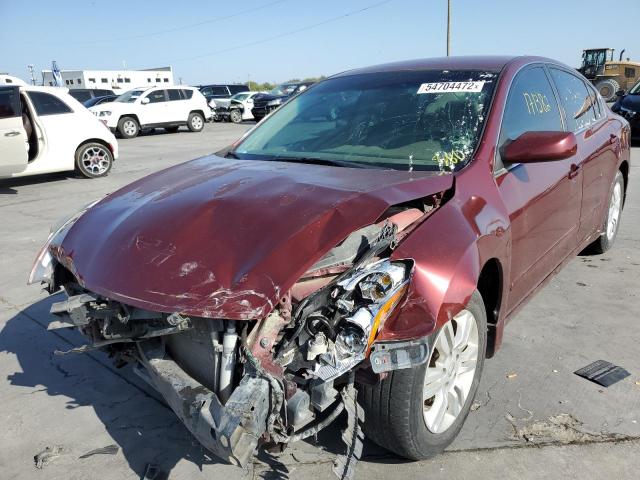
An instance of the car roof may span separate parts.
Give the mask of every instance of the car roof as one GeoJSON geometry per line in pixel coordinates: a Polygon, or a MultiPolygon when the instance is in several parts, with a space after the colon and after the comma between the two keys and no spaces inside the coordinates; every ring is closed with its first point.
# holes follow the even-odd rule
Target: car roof
{"type": "Polygon", "coordinates": [[[345,71],[333,76],[335,77],[359,74],[398,71],[441,70],[449,69],[454,70],[474,70],[501,71],[505,66],[514,61],[525,63],[537,61],[562,65],[561,63],[549,58],[534,56],[453,56],[449,57],[442,57],[415,59],[377,65],[345,71]]]}

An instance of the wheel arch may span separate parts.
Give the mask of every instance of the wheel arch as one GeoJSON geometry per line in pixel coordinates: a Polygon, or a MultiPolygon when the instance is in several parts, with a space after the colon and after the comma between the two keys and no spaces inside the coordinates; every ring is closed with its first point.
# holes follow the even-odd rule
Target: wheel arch
{"type": "Polygon", "coordinates": [[[121,114],[118,118],[116,125],[118,125],[121,120],[126,117],[130,117],[134,119],[135,119],[138,124],[139,128],[142,128],[142,125],[137,114],[133,113],[129,113],[125,114],[121,114]]]}
{"type": "Polygon", "coordinates": [[[623,207],[626,202],[626,195],[629,179],[629,163],[627,160],[623,160],[619,166],[619,170],[622,174],[624,182],[624,192],[623,207]]]}
{"type": "Polygon", "coordinates": [[[77,155],[78,151],[85,145],[89,144],[90,143],[98,143],[102,145],[108,149],[111,153],[114,156],[114,152],[112,147],[108,142],[103,139],[99,138],[90,138],[83,141],[76,147],[75,151],[75,155],[77,155]]]}
{"type": "Polygon", "coordinates": [[[494,257],[485,262],[480,272],[477,282],[477,288],[483,300],[487,316],[487,347],[486,356],[489,358],[493,356],[497,348],[498,328],[503,296],[504,273],[502,265],[499,259],[494,257]]]}

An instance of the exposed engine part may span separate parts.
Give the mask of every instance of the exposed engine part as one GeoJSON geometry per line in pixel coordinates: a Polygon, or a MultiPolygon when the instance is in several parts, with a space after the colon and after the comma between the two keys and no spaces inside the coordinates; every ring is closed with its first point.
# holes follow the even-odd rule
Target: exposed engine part
{"type": "Polygon", "coordinates": [[[333,381],[323,381],[319,379],[314,379],[310,384],[311,398],[311,402],[316,409],[321,412],[325,410],[331,405],[333,404],[339,392],[334,388],[333,381]]]}
{"type": "Polygon", "coordinates": [[[307,353],[306,360],[310,361],[314,360],[317,356],[321,354],[326,353],[328,346],[326,337],[324,333],[320,332],[316,336],[309,340],[307,348],[307,353]]]}
{"type": "Polygon", "coordinates": [[[311,407],[311,402],[309,394],[302,390],[298,390],[287,402],[287,418],[288,424],[296,430],[298,430],[312,421],[316,417],[311,407]]]}
{"type": "Polygon", "coordinates": [[[219,390],[219,397],[222,404],[225,404],[231,393],[233,386],[232,382],[234,369],[235,369],[236,357],[235,353],[238,336],[235,329],[235,322],[229,321],[227,323],[225,332],[223,336],[222,358],[221,358],[219,379],[220,383],[219,390]]]}

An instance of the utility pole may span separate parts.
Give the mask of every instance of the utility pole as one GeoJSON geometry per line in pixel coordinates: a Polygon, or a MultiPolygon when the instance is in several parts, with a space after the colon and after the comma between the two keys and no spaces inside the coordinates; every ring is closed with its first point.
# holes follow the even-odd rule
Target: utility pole
{"type": "Polygon", "coordinates": [[[29,64],[27,67],[30,74],[31,81],[32,85],[36,86],[36,81],[34,75],[34,68],[35,68],[33,64],[29,64]]]}
{"type": "Polygon", "coordinates": [[[446,55],[450,57],[451,51],[450,52],[451,35],[451,0],[447,0],[448,3],[447,8],[447,36],[446,55]]]}

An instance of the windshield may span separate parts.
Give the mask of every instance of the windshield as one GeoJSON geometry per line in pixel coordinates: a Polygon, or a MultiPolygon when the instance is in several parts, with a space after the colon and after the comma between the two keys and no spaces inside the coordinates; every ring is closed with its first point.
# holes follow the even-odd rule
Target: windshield
{"type": "Polygon", "coordinates": [[[289,95],[294,92],[297,86],[297,84],[282,84],[277,86],[268,92],[269,95],[278,96],[282,96],[289,95]]]}
{"type": "Polygon", "coordinates": [[[639,81],[629,90],[629,94],[636,95],[640,95],[640,81],[639,81]]]}
{"type": "Polygon", "coordinates": [[[583,57],[584,61],[584,65],[601,65],[605,63],[606,59],[605,55],[607,51],[603,50],[592,50],[590,51],[585,51],[583,57]]]}
{"type": "Polygon", "coordinates": [[[116,102],[128,103],[132,103],[136,101],[144,92],[144,90],[131,90],[117,97],[116,102]]]}
{"type": "Polygon", "coordinates": [[[480,137],[497,77],[497,72],[473,71],[437,71],[433,70],[374,73],[340,77],[324,81],[288,102],[244,139],[233,153],[239,158],[262,159],[304,158],[311,163],[315,160],[351,162],[366,167],[406,170],[436,170],[451,171],[462,167],[468,162],[480,137]]]}
{"type": "Polygon", "coordinates": [[[250,95],[247,93],[240,93],[233,95],[230,100],[243,101],[250,95]]]}

